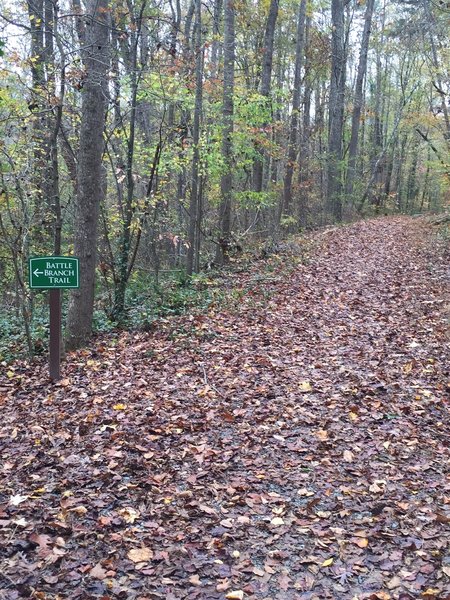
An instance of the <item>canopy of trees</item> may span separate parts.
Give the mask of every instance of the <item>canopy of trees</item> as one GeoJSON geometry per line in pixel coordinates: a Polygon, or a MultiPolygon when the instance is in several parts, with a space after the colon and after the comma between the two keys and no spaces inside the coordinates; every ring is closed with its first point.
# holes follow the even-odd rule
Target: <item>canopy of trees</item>
{"type": "Polygon", "coordinates": [[[441,211],[449,199],[450,92],[447,5],[429,0],[333,0],[323,3],[316,0],[95,0],[27,0],[27,13],[11,0],[1,0],[0,181],[0,264],[2,307],[14,306],[26,326],[29,350],[33,351],[32,317],[36,300],[26,287],[28,256],[73,253],[81,258],[81,289],[73,292],[68,307],[66,338],[70,348],[84,343],[91,333],[94,309],[101,308],[115,324],[125,321],[135,290],[169,272],[197,273],[207,261],[225,265],[241,247],[257,242],[272,246],[282,235],[371,213],[441,211]]]}

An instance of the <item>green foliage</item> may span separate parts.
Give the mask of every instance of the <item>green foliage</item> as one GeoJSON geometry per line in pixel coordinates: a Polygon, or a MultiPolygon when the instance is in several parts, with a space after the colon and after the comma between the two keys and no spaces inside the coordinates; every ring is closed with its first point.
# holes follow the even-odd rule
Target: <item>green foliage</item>
{"type": "Polygon", "coordinates": [[[296,218],[292,216],[286,215],[282,215],[281,219],[280,220],[280,226],[287,229],[291,227],[296,226],[298,223],[296,218]]]}
{"type": "MultiPolygon", "coordinates": [[[[10,362],[27,356],[28,352],[22,317],[17,310],[2,309],[0,312],[0,361],[10,362]]],[[[48,321],[48,306],[42,304],[37,306],[34,311],[31,330],[34,349],[34,353],[38,355],[46,351],[48,347],[49,324],[48,321]]]]}
{"type": "Polygon", "coordinates": [[[241,192],[237,192],[234,196],[237,203],[241,208],[251,209],[275,207],[277,197],[276,193],[267,191],[257,192],[250,190],[246,190],[241,192]]]}

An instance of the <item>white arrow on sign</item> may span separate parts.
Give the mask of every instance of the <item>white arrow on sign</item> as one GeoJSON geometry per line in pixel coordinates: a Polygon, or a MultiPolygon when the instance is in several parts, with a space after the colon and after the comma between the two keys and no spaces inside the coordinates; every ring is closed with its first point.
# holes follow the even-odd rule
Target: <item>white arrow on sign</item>
{"type": "Polygon", "coordinates": [[[43,271],[39,271],[36,267],[36,269],[37,270],[33,271],[33,274],[37,277],[42,274],[44,274],[44,272],[43,271]]]}

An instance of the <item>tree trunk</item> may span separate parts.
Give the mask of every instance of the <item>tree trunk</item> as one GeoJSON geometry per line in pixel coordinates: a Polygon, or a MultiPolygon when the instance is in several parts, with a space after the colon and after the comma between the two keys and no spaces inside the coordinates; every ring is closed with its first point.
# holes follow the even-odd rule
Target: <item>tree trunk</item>
{"type": "MultiPolygon", "coordinates": [[[[265,31],[263,51],[263,64],[260,91],[261,95],[268,99],[270,94],[273,57],[274,39],[275,29],[279,5],[279,0],[271,0],[265,31]]],[[[263,187],[263,173],[264,155],[261,153],[256,159],[253,166],[253,185],[254,191],[260,193],[263,187]]],[[[262,129],[266,127],[267,123],[262,123],[262,129]]]]}
{"type": "Polygon", "coordinates": [[[305,38],[306,0],[301,0],[298,15],[296,41],[295,69],[291,119],[290,124],[289,137],[287,153],[287,159],[284,182],[283,201],[280,205],[278,224],[283,213],[289,214],[292,202],[292,179],[297,155],[298,145],[298,133],[300,102],[301,70],[303,65],[305,38]]]}
{"type": "Polygon", "coordinates": [[[327,201],[328,211],[336,221],[342,221],[342,146],[344,111],[346,65],[344,20],[344,0],[332,0],[332,28],[331,49],[332,53],[330,93],[329,100],[329,131],[328,154],[327,201]]]}
{"type": "Polygon", "coordinates": [[[360,120],[363,101],[363,85],[367,68],[367,60],[372,18],[374,5],[374,0],[368,0],[366,7],[364,27],[361,44],[355,89],[351,128],[351,135],[348,153],[349,154],[348,161],[347,175],[345,192],[347,197],[351,201],[356,166],[360,120]]]}
{"type": "Polygon", "coordinates": [[[223,47],[224,63],[223,104],[223,126],[222,153],[224,169],[221,179],[221,200],[219,217],[220,221],[220,235],[216,255],[216,263],[221,266],[229,261],[229,253],[231,242],[230,238],[231,232],[231,210],[233,177],[232,176],[232,145],[233,123],[234,106],[233,102],[234,84],[235,52],[235,17],[233,0],[224,0],[224,34],[223,47]]]}
{"type": "Polygon", "coordinates": [[[74,253],[80,260],[80,288],[72,291],[69,306],[66,337],[68,349],[73,349],[86,343],[92,332],[92,322],[94,302],[95,273],[97,253],[97,228],[99,208],[104,192],[102,165],[102,157],[104,146],[103,135],[107,101],[107,76],[109,65],[109,5],[107,0],[88,0],[85,21],[84,40],[82,55],[85,71],[85,77],[82,93],[82,110],[80,130],[80,143],[78,157],[77,194],[75,203],[74,238],[74,253]]]}
{"type": "Polygon", "coordinates": [[[196,58],[196,85],[194,115],[193,132],[192,183],[190,201],[188,246],[186,268],[187,275],[191,276],[199,262],[197,254],[199,247],[198,243],[200,214],[199,215],[200,203],[200,192],[199,177],[200,155],[199,143],[200,141],[200,123],[202,111],[203,89],[203,58],[202,39],[201,0],[197,0],[196,5],[196,41],[195,46],[196,58]]]}
{"type": "MultiPolygon", "coordinates": [[[[307,52],[305,58],[304,96],[303,99],[304,109],[301,136],[300,151],[298,165],[298,183],[299,191],[298,214],[299,224],[301,228],[306,227],[308,215],[308,200],[310,183],[309,178],[310,139],[311,133],[311,97],[312,91],[310,77],[311,64],[307,52]]],[[[305,48],[308,48],[310,43],[311,18],[309,15],[306,20],[305,33],[305,48]]]]}

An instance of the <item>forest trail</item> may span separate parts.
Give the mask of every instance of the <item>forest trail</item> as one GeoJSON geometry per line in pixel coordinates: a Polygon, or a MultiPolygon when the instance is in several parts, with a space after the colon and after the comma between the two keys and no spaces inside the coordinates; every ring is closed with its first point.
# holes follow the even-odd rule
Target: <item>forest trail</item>
{"type": "Polygon", "coordinates": [[[400,217],[373,220],[314,234],[310,259],[299,262],[276,260],[255,272],[237,275],[226,293],[236,302],[232,310],[215,309],[162,322],[153,334],[129,334],[97,340],[93,349],[70,354],[64,367],[64,379],[57,385],[47,384],[45,363],[0,380],[2,400],[0,530],[0,598],[223,599],[335,600],[450,599],[450,516],[448,376],[448,283],[444,250],[424,220],[400,217]]]}

